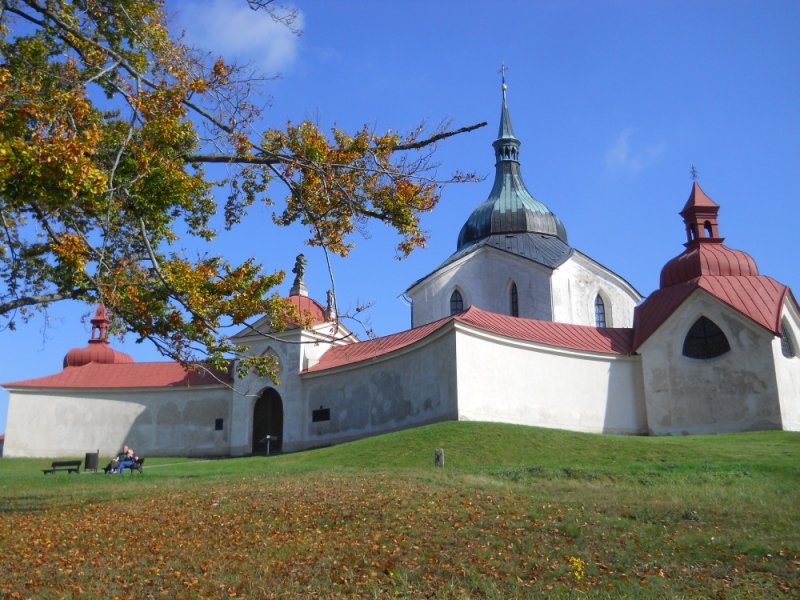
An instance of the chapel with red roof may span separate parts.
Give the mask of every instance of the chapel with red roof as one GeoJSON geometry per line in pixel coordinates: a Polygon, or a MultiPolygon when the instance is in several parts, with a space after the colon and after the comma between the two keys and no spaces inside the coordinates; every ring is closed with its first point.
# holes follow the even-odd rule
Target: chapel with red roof
{"type": "Polygon", "coordinates": [[[695,434],[770,429],[800,430],[800,309],[789,287],[761,273],[750,254],[724,245],[718,206],[695,181],[680,213],[685,231],[685,249],[662,267],[659,288],[644,298],[622,277],[569,244],[565,223],[529,192],[520,172],[520,141],[513,132],[504,82],[498,139],[494,142],[495,178],[488,199],[478,205],[459,231],[455,252],[405,291],[412,304],[412,329],[362,342],[338,320],[332,293],[324,304],[310,297],[304,283],[305,258],[298,257],[288,298],[302,318],[281,332],[269,331],[265,319],[233,336],[256,354],[273,356],[278,366],[278,380],[216,372],[200,364],[188,372],[175,362],[140,363],[111,347],[107,338],[109,321],[104,306],[98,305],[87,346],[69,350],[58,373],[2,385],[10,392],[4,452],[5,456],[76,456],[95,449],[112,455],[126,442],[147,455],[220,456],[306,449],[445,420],[484,420],[598,433],[645,435],[695,434]]]}

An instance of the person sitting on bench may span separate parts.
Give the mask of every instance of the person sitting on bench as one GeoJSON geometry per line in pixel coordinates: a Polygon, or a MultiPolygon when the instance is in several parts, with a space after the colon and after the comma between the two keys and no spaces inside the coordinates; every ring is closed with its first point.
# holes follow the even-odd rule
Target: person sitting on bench
{"type": "Polygon", "coordinates": [[[131,448],[126,445],[123,448],[123,450],[117,458],[118,460],[118,471],[120,474],[124,474],[124,469],[133,467],[136,462],[137,458],[138,458],[132,448],[131,448]]]}

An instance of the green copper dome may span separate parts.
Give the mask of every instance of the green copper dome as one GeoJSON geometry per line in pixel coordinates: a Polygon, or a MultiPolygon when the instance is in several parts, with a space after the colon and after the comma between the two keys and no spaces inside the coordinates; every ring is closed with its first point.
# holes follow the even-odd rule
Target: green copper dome
{"type": "Polygon", "coordinates": [[[527,189],[521,175],[519,161],[519,147],[521,143],[514,135],[506,99],[506,87],[504,82],[502,108],[498,138],[493,144],[496,158],[496,173],[493,187],[487,200],[475,209],[462,227],[458,238],[457,251],[478,241],[497,234],[532,233],[555,237],[567,244],[567,234],[564,225],[545,205],[534,198],[527,189]]]}

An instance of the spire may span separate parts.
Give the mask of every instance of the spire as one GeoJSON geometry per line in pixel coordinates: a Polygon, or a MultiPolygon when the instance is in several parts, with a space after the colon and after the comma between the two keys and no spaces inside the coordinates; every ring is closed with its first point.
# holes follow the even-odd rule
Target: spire
{"type": "MultiPolygon", "coordinates": [[[[511,120],[507,105],[507,99],[506,94],[508,87],[505,80],[505,73],[508,69],[503,63],[499,71],[501,74],[502,105],[500,123],[498,135],[498,141],[502,139],[512,140],[516,140],[514,134],[511,120]]],[[[520,145],[517,142],[517,147],[520,145]]]]}
{"type": "Polygon", "coordinates": [[[503,63],[500,70],[502,81],[501,85],[502,97],[502,102],[500,122],[498,134],[498,138],[493,144],[495,151],[496,162],[507,161],[519,162],[519,149],[521,142],[514,136],[510,114],[507,104],[507,91],[508,87],[505,81],[505,73],[507,69],[503,63]]]}
{"type": "Polygon", "coordinates": [[[505,80],[506,68],[504,64],[500,70],[502,78],[502,106],[498,138],[493,143],[496,162],[496,171],[493,187],[487,200],[475,209],[462,228],[458,238],[457,249],[459,250],[474,242],[496,234],[532,233],[555,237],[567,244],[566,230],[561,222],[545,205],[534,198],[528,190],[522,178],[519,160],[519,149],[521,142],[514,135],[507,103],[507,86],[505,80]]]}

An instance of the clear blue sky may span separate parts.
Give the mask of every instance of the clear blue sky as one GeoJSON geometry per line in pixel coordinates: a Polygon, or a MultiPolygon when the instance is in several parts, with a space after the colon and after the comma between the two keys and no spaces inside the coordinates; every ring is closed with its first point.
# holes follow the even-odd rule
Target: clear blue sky
{"type": "MultiPolygon", "coordinates": [[[[459,229],[473,208],[488,196],[493,172],[492,142],[497,133],[500,104],[499,66],[507,64],[508,99],[516,135],[522,140],[521,164],[528,189],[564,221],[572,245],[623,276],[645,295],[656,289],[662,264],[683,250],[684,232],[678,213],[690,193],[690,165],[696,165],[703,190],[720,205],[720,231],[729,246],[750,252],[762,272],[800,291],[795,248],[800,206],[800,2],[724,0],[514,1],[491,3],[468,0],[404,1],[307,0],[301,3],[303,36],[291,38],[236,0],[168,0],[176,29],[185,28],[188,39],[230,57],[250,60],[283,77],[266,85],[272,100],[264,115],[265,125],[310,119],[351,130],[366,123],[378,129],[408,130],[424,120],[432,127],[449,118],[454,128],[486,120],[489,126],[443,143],[438,150],[441,177],[455,170],[473,170],[488,178],[482,183],[447,187],[437,208],[423,220],[431,238],[428,246],[402,261],[395,260],[396,237],[381,225],[371,225],[348,259],[333,261],[340,309],[370,302],[369,321],[379,336],[409,327],[409,310],[400,297],[409,284],[430,272],[453,251],[459,229]]],[[[67,350],[85,344],[89,331],[80,316],[92,308],[70,303],[50,308],[48,324],[41,317],[13,332],[1,331],[0,383],[56,373],[67,350]]],[[[321,250],[302,248],[302,229],[278,230],[269,224],[270,209],[255,209],[245,227],[221,237],[217,247],[234,260],[256,255],[268,268],[290,271],[296,254],[304,250],[308,260],[306,283],[311,295],[323,301],[330,285],[321,250]]],[[[115,341],[113,345],[140,360],[159,360],[151,347],[115,341]]],[[[0,391],[0,432],[4,432],[7,394],[0,391]]]]}

